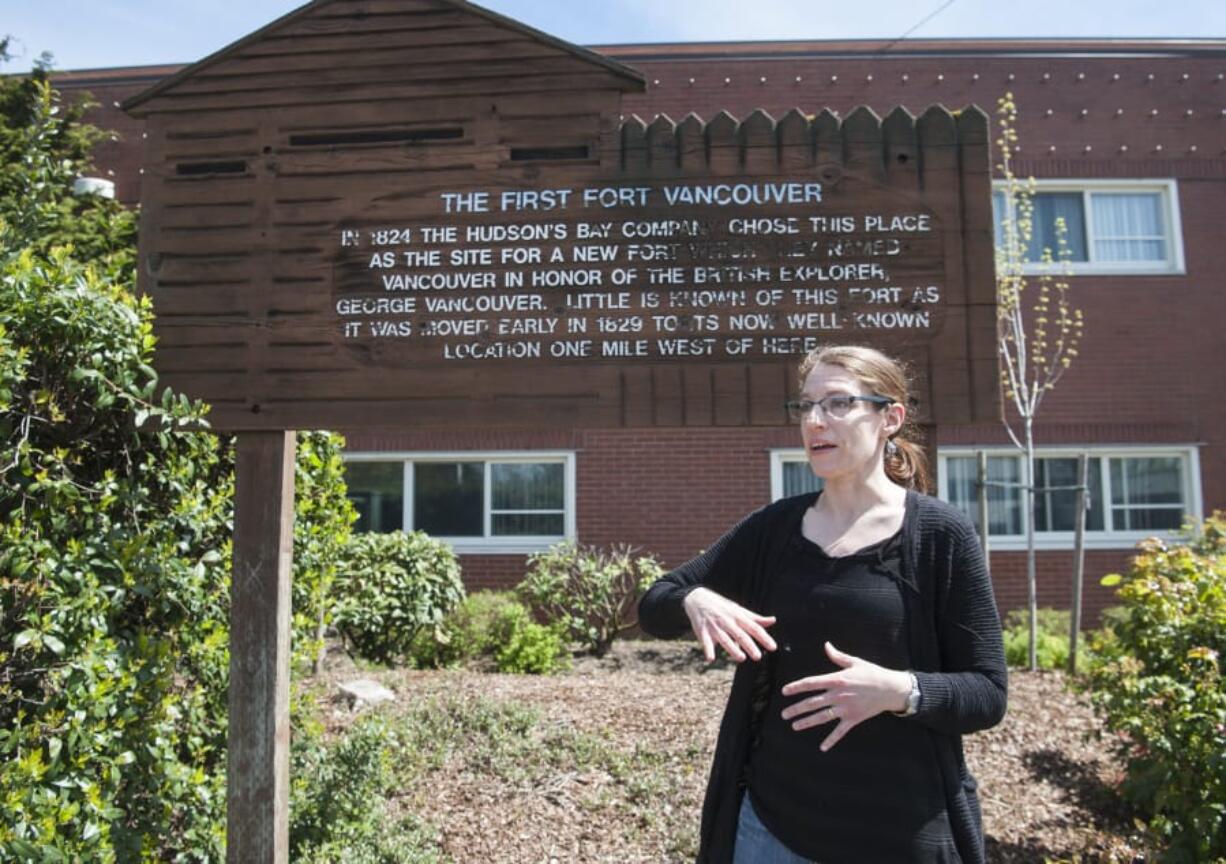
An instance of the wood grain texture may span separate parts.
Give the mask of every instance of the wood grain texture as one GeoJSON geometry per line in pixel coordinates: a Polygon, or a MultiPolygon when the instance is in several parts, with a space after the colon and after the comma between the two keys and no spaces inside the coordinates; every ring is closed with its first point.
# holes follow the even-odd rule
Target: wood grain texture
{"type": "Polygon", "coordinates": [[[409,4],[338,1],[320,4],[144,101],[150,130],[139,287],[154,299],[160,345],[156,362],[169,383],[215,404],[214,422],[222,429],[277,429],[281,423],[352,429],[461,422],[476,415],[464,405],[498,399],[517,406],[478,422],[512,427],[546,420],[570,426],[777,425],[793,384],[788,370],[811,345],[842,340],[925,354],[922,394],[941,423],[995,418],[991,233],[986,123],[975,111],[878,114],[864,106],[841,118],[829,111],[682,118],[618,116],[626,80],[553,42],[442,0],[409,4]],[[553,259],[533,265],[498,260],[504,241],[459,240],[436,248],[488,247],[485,263],[426,263],[403,252],[430,248],[421,227],[444,224],[465,231],[551,224],[565,236],[530,244],[553,259]],[[469,189],[499,195],[583,189],[640,190],[651,199],[557,209],[443,213],[440,196],[469,189]],[[821,184],[821,201],[730,207],[688,203],[662,206],[663,189],[686,185],[734,185],[821,184]],[[593,264],[598,294],[630,298],[612,313],[574,307],[577,289],[531,285],[536,270],[581,270],[578,255],[597,254],[603,243],[618,261],[593,264]],[[429,332],[445,314],[423,311],[427,300],[517,297],[534,303],[532,315],[458,309],[442,324],[479,327],[461,338],[429,332]],[[646,284],[648,263],[636,258],[637,278],[618,293],[610,280],[632,244],[681,267],[685,280],[646,284]],[[702,225],[696,236],[580,239],[591,225],[631,222],[702,225]],[[416,232],[413,247],[389,248],[391,265],[371,263],[375,248],[345,251],[339,237],[401,226],[416,232]],[[510,339],[494,332],[518,314],[551,329],[519,340],[522,359],[468,359],[510,339]],[[484,273],[481,289],[412,287],[379,281],[382,266],[399,275],[484,273]],[[866,215],[924,217],[931,227],[916,233],[867,225],[866,215]],[[655,315],[672,322],[630,328],[612,356],[600,354],[621,322],[655,315]],[[242,172],[184,176],[183,164],[238,161],[242,172]],[[377,337],[378,304],[398,302],[390,319],[403,339],[377,337]],[[837,228],[808,230],[810,216],[852,218],[837,228]],[[455,129],[454,137],[412,140],[412,132],[455,129]],[[923,305],[925,286],[939,287],[939,301],[923,305]],[[731,219],[756,216],[764,221],[733,229],[731,219]],[[739,281],[758,266],[771,278],[739,281]],[[552,357],[550,352],[574,349],[587,357],[552,357]]]}
{"type": "Polygon", "coordinates": [[[288,864],[290,609],[295,432],[246,432],[237,437],[235,520],[231,593],[229,723],[228,736],[227,861],[231,864],[288,864]]]}

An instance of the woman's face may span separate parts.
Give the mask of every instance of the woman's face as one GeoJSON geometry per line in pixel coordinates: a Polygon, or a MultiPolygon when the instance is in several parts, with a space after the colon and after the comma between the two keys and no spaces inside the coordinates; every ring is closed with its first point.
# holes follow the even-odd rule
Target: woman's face
{"type": "MultiPolygon", "coordinates": [[[[886,439],[902,426],[906,408],[900,405],[879,406],[869,402],[856,401],[844,417],[836,417],[817,406],[801,421],[802,438],[811,467],[816,475],[828,480],[842,475],[865,478],[871,474],[882,461],[886,439]]],[[[848,371],[838,366],[819,364],[807,376],[800,394],[801,399],[814,402],[836,395],[861,396],[875,394],[848,371]]]]}

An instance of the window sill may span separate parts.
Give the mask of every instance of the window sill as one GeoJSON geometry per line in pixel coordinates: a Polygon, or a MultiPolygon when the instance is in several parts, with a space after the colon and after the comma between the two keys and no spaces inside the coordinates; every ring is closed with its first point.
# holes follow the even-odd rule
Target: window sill
{"type": "Polygon", "coordinates": [[[1047,275],[1055,279],[1081,277],[1179,277],[1186,276],[1186,269],[1168,264],[1155,265],[1150,267],[1130,266],[1114,266],[1098,264],[1080,264],[1072,263],[1066,271],[1057,263],[1050,267],[1036,266],[1025,266],[1022,271],[1024,275],[1034,277],[1047,275]]]}
{"type": "Polygon", "coordinates": [[[496,538],[435,538],[451,546],[456,555],[525,555],[547,551],[551,546],[569,539],[565,537],[551,537],[518,539],[496,538]]]}
{"type": "MultiPolygon", "coordinates": [[[[1096,536],[1086,535],[1084,544],[1085,550],[1133,550],[1140,541],[1155,537],[1169,544],[1179,544],[1185,541],[1183,537],[1176,532],[1138,532],[1116,533],[1096,536]]],[[[1035,547],[1037,551],[1054,551],[1071,552],[1074,548],[1074,537],[1071,532],[1066,534],[1043,536],[1036,536],[1035,547]]],[[[994,535],[989,537],[989,547],[992,552],[1018,552],[1027,550],[1025,537],[1017,535],[994,535]]]]}

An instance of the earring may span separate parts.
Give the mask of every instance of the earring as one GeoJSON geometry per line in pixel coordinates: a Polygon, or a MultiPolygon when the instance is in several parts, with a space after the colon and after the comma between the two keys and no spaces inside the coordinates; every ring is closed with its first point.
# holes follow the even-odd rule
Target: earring
{"type": "Polygon", "coordinates": [[[897,455],[899,447],[893,439],[888,439],[885,448],[885,455],[888,457],[893,457],[897,455]]]}

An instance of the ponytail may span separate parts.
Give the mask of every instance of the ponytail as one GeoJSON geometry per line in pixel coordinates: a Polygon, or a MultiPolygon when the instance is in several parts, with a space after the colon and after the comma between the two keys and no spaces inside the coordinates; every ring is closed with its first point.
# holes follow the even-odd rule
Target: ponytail
{"type": "Polygon", "coordinates": [[[931,488],[931,475],[926,451],[922,446],[904,437],[900,433],[889,440],[894,448],[887,447],[884,463],[885,471],[890,480],[906,488],[927,493],[931,488]]]}

